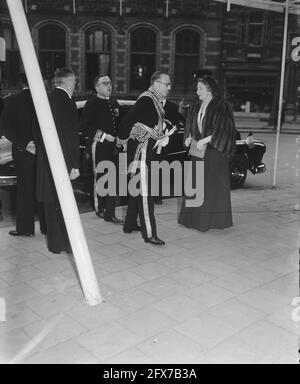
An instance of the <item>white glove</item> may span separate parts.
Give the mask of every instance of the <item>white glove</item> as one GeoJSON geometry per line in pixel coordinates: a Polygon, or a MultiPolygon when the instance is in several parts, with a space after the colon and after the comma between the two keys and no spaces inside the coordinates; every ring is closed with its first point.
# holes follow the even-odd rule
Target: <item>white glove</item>
{"type": "Polygon", "coordinates": [[[164,147],[168,145],[169,143],[169,138],[168,136],[163,138],[159,140],[157,140],[157,141],[154,147],[154,148],[159,147],[164,147]]]}
{"type": "Polygon", "coordinates": [[[189,137],[185,140],[185,146],[188,147],[189,147],[192,141],[192,139],[193,138],[189,137]]]}
{"type": "Polygon", "coordinates": [[[204,140],[205,139],[202,139],[198,141],[197,143],[197,147],[200,151],[206,143],[204,140]]]}
{"type": "Polygon", "coordinates": [[[168,136],[170,136],[174,134],[177,130],[177,128],[175,124],[169,132],[168,131],[168,136]]]}
{"type": "Polygon", "coordinates": [[[109,134],[105,134],[105,140],[107,140],[109,142],[113,142],[117,139],[115,137],[109,134]]]}
{"type": "Polygon", "coordinates": [[[70,180],[72,181],[78,178],[80,175],[79,169],[76,169],[72,168],[69,177],[70,175],[70,180]]]}
{"type": "Polygon", "coordinates": [[[37,154],[36,153],[36,147],[34,141],[30,141],[27,146],[26,148],[26,152],[27,151],[33,155],[37,154]]]}
{"type": "Polygon", "coordinates": [[[253,145],[254,141],[254,139],[252,135],[250,137],[249,135],[246,139],[246,144],[249,146],[253,145]]]}

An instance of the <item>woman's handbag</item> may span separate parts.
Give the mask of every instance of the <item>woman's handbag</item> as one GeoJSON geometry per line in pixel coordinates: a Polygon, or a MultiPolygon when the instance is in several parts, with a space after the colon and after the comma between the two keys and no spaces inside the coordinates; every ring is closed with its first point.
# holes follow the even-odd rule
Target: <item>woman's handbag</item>
{"type": "Polygon", "coordinates": [[[208,144],[203,145],[201,149],[199,150],[197,146],[197,142],[198,143],[196,140],[192,139],[190,146],[189,153],[190,156],[196,157],[200,159],[204,159],[206,149],[207,145],[208,144]]]}

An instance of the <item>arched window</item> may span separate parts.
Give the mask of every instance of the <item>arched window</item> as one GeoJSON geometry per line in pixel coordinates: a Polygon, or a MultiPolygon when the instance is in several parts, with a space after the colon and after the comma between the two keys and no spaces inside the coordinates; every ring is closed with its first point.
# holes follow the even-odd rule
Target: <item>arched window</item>
{"type": "Polygon", "coordinates": [[[144,90],[149,87],[152,74],[156,71],[156,52],[157,36],[155,32],[149,28],[144,27],[140,27],[131,32],[131,44],[130,83],[130,90],[144,90]]]}
{"type": "Polygon", "coordinates": [[[3,83],[6,88],[11,88],[18,87],[18,75],[22,68],[22,61],[20,55],[18,46],[14,31],[12,26],[8,25],[4,25],[3,30],[3,35],[6,45],[6,61],[3,67],[4,71],[3,72],[3,83]]]}
{"type": "Polygon", "coordinates": [[[85,69],[86,89],[93,89],[93,81],[96,76],[100,74],[106,74],[110,75],[111,67],[111,33],[104,29],[94,28],[86,31],[85,36],[86,56],[85,63],[85,69]]]}
{"type": "Polygon", "coordinates": [[[53,78],[53,75],[57,68],[61,68],[66,66],[66,35],[65,30],[61,27],[57,25],[53,24],[49,24],[40,28],[38,38],[39,36],[39,55],[40,63],[42,74],[50,80],[53,78]]]}
{"type": "Polygon", "coordinates": [[[176,34],[175,61],[175,68],[174,89],[179,92],[183,92],[184,93],[195,90],[195,85],[193,81],[192,74],[193,71],[199,69],[200,43],[200,35],[195,31],[190,29],[186,29],[181,31],[176,34]]]}

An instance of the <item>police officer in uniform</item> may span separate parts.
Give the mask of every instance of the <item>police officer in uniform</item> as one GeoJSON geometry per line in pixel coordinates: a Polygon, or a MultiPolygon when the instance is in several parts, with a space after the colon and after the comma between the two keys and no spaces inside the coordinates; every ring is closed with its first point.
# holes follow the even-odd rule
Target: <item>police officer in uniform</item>
{"type": "Polygon", "coordinates": [[[112,84],[108,75],[98,75],[94,81],[94,87],[96,91],[96,96],[87,101],[82,114],[81,121],[81,128],[89,138],[87,146],[92,156],[94,175],[94,205],[97,216],[104,219],[106,221],[121,225],[123,221],[115,217],[115,210],[116,196],[109,195],[105,195],[97,190],[97,181],[106,174],[104,173],[97,173],[97,165],[102,161],[111,161],[117,165],[117,156],[118,152],[116,146],[117,128],[119,113],[119,106],[117,101],[111,98],[112,88],[112,84]]]}

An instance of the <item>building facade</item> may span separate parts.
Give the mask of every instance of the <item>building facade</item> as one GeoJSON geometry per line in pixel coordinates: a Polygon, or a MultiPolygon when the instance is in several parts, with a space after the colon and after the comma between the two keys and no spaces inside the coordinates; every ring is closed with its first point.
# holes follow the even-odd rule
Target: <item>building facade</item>
{"type": "MultiPolygon", "coordinates": [[[[225,11],[223,18],[221,64],[223,73],[222,77],[227,88],[229,96],[236,110],[242,110],[247,104],[252,111],[267,112],[276,111],[279,93],[284,30],[284,16],[280,13],[263,11],[258,9],[234,6],[229,14],[225,11]]],[[[291,57],[293,37],[300,36],[300,19],[293,15],[289,17],[289,30],[288,37],[284,97],[287,109],[291,114],[295,114],[298,97],[297,89],[300,85],[300,64],[291,57]]]]}
{"type": "MultiPolygon", "coordinates": [[[[228,93],[237,111],[249,100],[252,109],[261,110],[270,110],[277,87],[281,60],[283,25],[283,14],[260,11],[232,5],[231,13],[226,12],[225,4],[209,0],[32,0],[23,0],[32,36],[44,77],[50,80],[57,68],[67,66],[73,69],[78,79],[77,94],[84,96],[91,92],[93,78],[100,73],[108,73],[113,81],[115,94],[119,97],[135,97],[148,87],[151,74],[157,69],[169,72],[173,80],[172,97],[177,100],[191,98],[196,90],[191,73],[197,69],[207,69],[228,89],[228,93]]],[[[6,62],[2,63],[3,73],[1,87],[4,93],[17,87],[17,74],[22,68],[22,64],[5,0],[0,0],[0,33],[6,41],[6,62]]]]}

